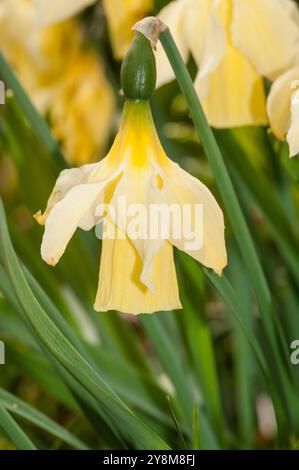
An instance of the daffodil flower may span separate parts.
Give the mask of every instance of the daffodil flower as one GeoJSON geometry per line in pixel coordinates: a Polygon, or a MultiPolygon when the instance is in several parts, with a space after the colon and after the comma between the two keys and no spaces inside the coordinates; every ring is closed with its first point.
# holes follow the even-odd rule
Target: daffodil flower
{"type": "Polygon", "coordinates": [[[273,84],[267,100],[267,109],[272,130],[276,137],[282,140],[286,138],[289,145],[290,154],[291,158],[299,153],[299,78],[299,66],[296,66],[279,77],[273,84]]]}
{"type": "Polygon", "coordinates": [[[199,180],[190,175],[166,156],[157,135],[148,100],[155,87],[155,71],[154,56],[148,41],[138,32],[122,67],[122,85],[126,99],[120,128],[113,145],[106,158],[98,163],[86,165],[77,169],[64,170],[58,178],[44,214],[38,213],[35,217],[45,228],[41,249],[42,258],[49,264],[55,266],[64,252],[69,241],[77,228],[90,231],[102,218],[105,224],[116,225],[117,237],[109,237],[106,231],[103,238],[98,290],[94,308],[99,311],[115,310],[135,314],[177,309],[181,307],[173,255],[173,246],[185,251],[204,265],[221,274],[227,262],[224,234],[223,214],[213,195],[199,180]],[[168,236],[150,237],[151,224],[146,227],[142,235],[133,237],[126,227],[127,213],[121,213],[115,218],[116,211],[108,213],[98,209],[104,206],[115,208],[121,198],[126,200],[127,206],[136,205],[141,206],[149,212],[153,205],[188,207],[191,215],[186,223],[190,225],[188,233],[195,233],[201,230],[200,222],[195,216],[196,205],[200,204],[203,208],[203,242],[193,250],[184,236],[174,236],[177,228],[172,219],[168,236]]]}
{"type": "MultiPolygon", "coordinates": [[[[299,29],[297,21],[298,11],[296,4],[291,0],[175,0],[168,4],[159,14],[159,18],[168,25],[183,57],[186,62],[191,53],[198,67],[198,73],[194,83],[210,124],[216,127],[228,127],[267,123],[263,77],[272,80],[293,64],[298,53],[299,29]]],[[[162,47],[158,46],[157,62],[158,68],[158,85],[162,85],[174,77],[162,47]]]]}

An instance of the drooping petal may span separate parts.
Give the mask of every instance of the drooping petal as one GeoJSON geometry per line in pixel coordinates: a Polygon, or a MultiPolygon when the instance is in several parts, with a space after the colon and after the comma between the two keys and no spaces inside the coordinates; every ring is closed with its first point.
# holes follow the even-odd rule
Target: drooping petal
{"type": "Polygon", "coordinates": [[[290,157],[296,156],[299,152],[299,131],[298,133],[299,127],[299,90],[298,88],[299,84],[299,80],[292,85],[295,90],[292,95],[291,102],[291,124],[287,134],[287,140],[289,145],[290,153],[290,157]]]}
{"type": "Polygon", "coordinates": [[[227,258],[224,235],[224,221],[223,214],[215,198],[205,185],[197,179],[186,172],[175,163],[170,162],[169,169],[164,170],[167,177],[167,182],[161,196],[168,206],[179,207],[183,209],[181,217],[174,217],[170,242],[179,249],[187,253],[201,263],[206,266],[212,269],[220,275],[227,263],[227,258]]]}
{"type": "Polygon", "coordinates": [[[99,196],[103,188],[103,184],[83,184],[78,185],[71,189],[63,199],[53,207],[47,218],[45,225],[45,230],[42,242],[41,251],[42,258],[50,265],[55,266],[64,252],[68,243],[73,235],[83,217],[99,196]]]}
{"type": "Polygon", "coordinates": [[[231,29],[233,43],[248,59],[255,67],[258,73],[271,79],[276,77],[293,63],[294,58],[298,55],[299,35],[299,30],[298,26],[290,13],[290,9],[286,7],[281,0],[233,0],[233,11],[231,29]]]}
{"type": "Polygon", "coordinates": [[[147,313],[152,313],[158,311],[167,311],[181,308],[174,262],[172,247],[166,240],[160,250],[155,257],[153,268],[153,280],[156,286],[155,293],[152,293],[140,280],[143,267],[143,264],[136,249],[129,239],[125,237],[122,239],[103,239],[98,290],[94,307],[98,311],[118,310],[122,312],[134,314],[147,313]]]}
{"type": "MultiPolygon", "coordinates": [[[[170,3],[160,11],[158,18],[168,26],[184,61],[186,62],[189,54],[189,47],[186,32],[186,24],[185,22],[187,13],[194,0],[175,0],[170,3]]],[[[167,57],[162,46],[159,41],[157,45],[156,57],[157,73],[157,88],[174,79],[174,74],[167,57]]]]}
{"type": "Polygon", "coordinates": [[[208,92],[209,76],[217,67],[224,55],[226,47],[226,38],[224,28],[216,14],[216,10],[213,3],[209,0],[192,0],[192,9],[190,4],[186,17],[186,24],[185,29],[188,40],[189,47],[196,63],[198,67],[198,73],[194,83],[200,99],[206,98],[208,92]]]}
{"type": "Polygon", "coordinates": [[[262,125],[267,123],[265,96],[262,79],[258,76],[253,67],[238,51],[228,43],[223,60],[217,68],[210,76],[209,81],[208,96],[202,102],[205,111],[209,122],[213,127],[224,128],[248,125],[262,125]]]}
{"type": "Polygon", "coordinates": [[[33,3],[36,9],[39,22],[43,25],[48,25],[62,21],[73,16],[88,6],[94,3],[97,0],[52,0],[49,2],[45,2],[45,0],[33,0],[33,3]]]}
{"type": "MultiPolygon", "coordinates": [[[[42,258],[50,265],[56,265],[65,250],[67,245],[77,228],[90,229],[96,222],[96,209],[97,205],[103,202],[105,190],[118,176],[123,171],[123,166],[119,166],[116,170],[110,169],[110,173],[104,180],[104,173],[102,180],[97,182],[90,182],[92,178],[92,172],[89,176],[89,183],[77,184],[70,189],[66,194],[63,199],[56,203],[49,213],[45,223],[45,230],[42,242],[41,251],[42,258]]],[[[99,168],[95,167],[94,172],[99,168]]]]}
{"type": "Polygon", "coordinates": [[[291,113],[290,105],[291,107],[292,83],[299,79],[299,66],[290,70],[276,79],[271,88],[267,101],[267,110],[272,130],[275,135],[280,139],[284,139],[290,125],[291,113]]]}
{"type": "Polygon", "coordinates": [[[82,183],[87,182],[89,177],[94,170],[99,164],[95,163],[96,164],[91,164],[85,165],[79,168],[69,169],[63,170],[58,177],[52,192],[48,200],[47,205],[45,212],[41,215],[41,211],[37,212],[34,216],[39,224],[44,225],[45,222],[49,214],[52,209],[57,203],[63,199],[70,189],[77,185],[82,183]]]}

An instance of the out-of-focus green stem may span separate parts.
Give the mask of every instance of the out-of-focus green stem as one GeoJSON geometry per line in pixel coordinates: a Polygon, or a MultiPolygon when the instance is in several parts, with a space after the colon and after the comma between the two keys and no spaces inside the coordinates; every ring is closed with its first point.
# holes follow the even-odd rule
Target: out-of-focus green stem
{"type": "Polygon", "coordinates": [[[33,130],[47,152],[57,158],[57,160],[65,166],[65,161],[58,143],[52,135],[47,124],[43,118],[35,108],[21,84],[2,53],[0,53],[0,78],[4,81],[6,88],[12,89],[16,100],[24,116],[31,126],[33,130]]]}
{"type": "Polygon", "coordinates": [[[265,329],[271,347],[276,368],[282,382],[281,394],[284,398],[290,421],[298,428],[298,421],[299,409],[294,423],[293,417],[294,409],[291,405],[290,397],[295,398],[295,393],[283,363],[279,347],[275,325],[272,317],[273,309],[270,291],[265,276],[250,235],[248,227],[226,167],[214,136],[205,116],[188,71],[170,32],[168,28],[160,34],[160,40],[172,67],[181,90],[185,98],[197,132],[200,138],[222,198],[235,236],[249,273],[259,306],[265,329]]]}

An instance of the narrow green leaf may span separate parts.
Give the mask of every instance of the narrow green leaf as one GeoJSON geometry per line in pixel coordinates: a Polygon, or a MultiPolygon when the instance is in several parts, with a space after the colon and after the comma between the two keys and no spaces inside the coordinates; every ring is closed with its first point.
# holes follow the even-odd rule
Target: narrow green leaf
{"type": "Polygon", "coordinates": [[[195,401],[193,408],[193,450],[200,450],[200,437],[199,422],[198,409],[198,405],[195,401]]]}
{"type": "Polygon", "coordinates": [[[45,415],[12,394],[0,388],[0,407],[5,409],[12,414],[18,415],[37,426],[55,436],[76,449],[80,449],[83,450],[88,448],[83,442],[61,426],[56,423],[45,415]]]}
{"type": "Polygon", "coordinates": [[[190,381],[187,375],[182,362],[167,333],[164,328],[160,318],[161,314],[157,313],[153,316],[145,315],[140,315],[141,322],[152,342],[159,358],[165,370],[168,374],[175,388],[177,394],[178,404],[183,418],[186,424],[191,426],[192,420],[192,407],[193,397],[192,395],[190,381]]]}
{"type": "Polygon", "coordinates": [[[36,450],[36,448],[32,442],[29,438],[24,432],[21,428],[11,416],[9,412],[4,408],[0,405],[0,426],[6,434],[12,441],[16,446],[18,450],[36,450]]]}

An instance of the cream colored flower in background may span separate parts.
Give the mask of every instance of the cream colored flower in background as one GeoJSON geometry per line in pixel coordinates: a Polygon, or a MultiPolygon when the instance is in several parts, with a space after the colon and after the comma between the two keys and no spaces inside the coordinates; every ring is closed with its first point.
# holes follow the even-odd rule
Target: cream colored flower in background
{"type": "Polygon", "coordinates": [[[298,65],[279,77],[274,83],[268,96],[267,107],[271,128],[276,137],[282,140],[286,138],[289,145],[290,154],[291,158],[299,153],[299,65],[298,65]]]}
{"type": "Polygon", "coordinates": [[[135,23],[147,15],[153,7],[153,0],[103,0],[105,11],[107,18],[111,43],[114,55],[117,60],[123,59],[130,46],[133,36],[132,28],[135,23]]]}
{"type": "MultiPolygon", "coordinates": [[[[3,0],[0,4],[0,37],[1,49],[13,67],[18,77],[40,112],[49,115],[54,134],[60,140],[67,159],[74,164],[81,164],[92,161],[103,155],[114,119],[115,107],[115,98],[113,90],[105,75],[105,69],[100,57],[93,51],[87,49],[81,36],[80,28],[75,20],[67,20],[47,27],[43,27],[32,0],[3,0]],[[103,122],[99,127],[98,122],[103,122]]],[[[57,4],[47,2],[47,13],[57,4]]]]}
{"type": "MultiPolygon", "coordinates": [[[[122,236],[114,239],[103,238],[98,291],[94,308],[99,311],[114,310],[135,314],[177,309],[181,307],[173,258],[173,246],[183,250],[200,262],[220,274],[227,262],[224,235],[224,224],[222,212],[211,192],[198,180],[190,175],[167,157],[161,145],[154,126],[148,102],[133,102],[128,101],[125,105],[121,127],[113,145],[107,157],[99,163],[87,165],[79,169],[65,170],[59,176],[44,214],[39,213],[35,216],[39,223],[46,225],[41,250],[42,257],[49,264],[54,266],[63,254],[69,241],[77,228],[89,230],[100,221],[96,215],[98,206],[104,203],[115,207],[121,197],[125,197],[128,204],[141,204],[148,209],[152,204],[181,205],[188,204],[194,212],[196,204],[202,204],[204,213],[203,236],[203,244],[193,251],[186,248],[185,238],[178,239],[170,236],[169,239],[145,237],[130,238],[129,231],[125,232],[124,213],[116,220],[108,221],[117,225],[122,236]]],[[[190,222],[193,234],[201,230],[197,225],[196,218],[192,215],[190,222]]]]}
{"type": "MultiPolygon", "coordinates": [[[[293,0],[176,0],[167,5],[158,15],[169,27],[185,61],[191,53],[199,69],[195,82],[195,86],[211,125],[218,127],[229,127],[253,124],[267,124],[263,77],[272,80],[295,63],[299,45],[299,29],[296,20],[299,11],[293,0]]],[[[157,55],[158,83],[162,85],[173,78],[173,73],[160,44],[157,55]]]]}

